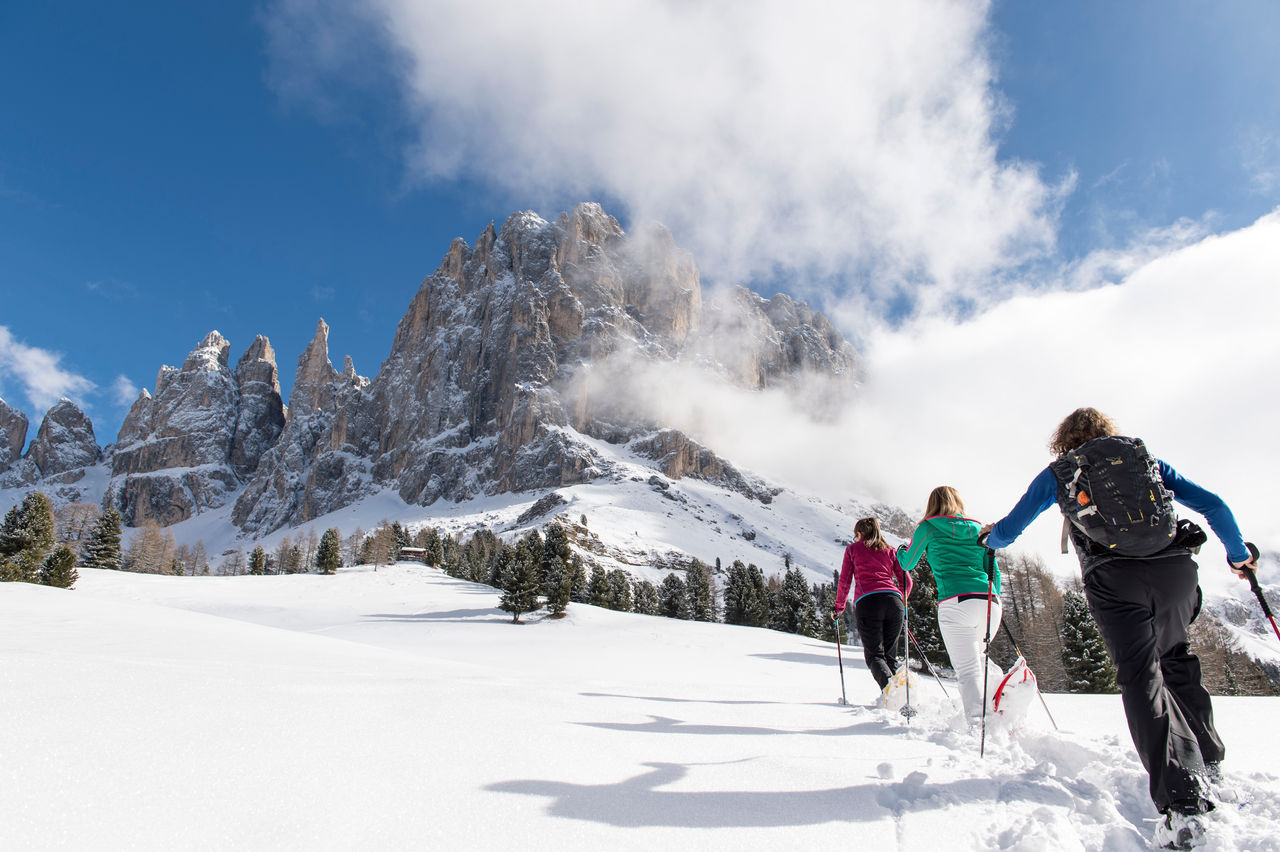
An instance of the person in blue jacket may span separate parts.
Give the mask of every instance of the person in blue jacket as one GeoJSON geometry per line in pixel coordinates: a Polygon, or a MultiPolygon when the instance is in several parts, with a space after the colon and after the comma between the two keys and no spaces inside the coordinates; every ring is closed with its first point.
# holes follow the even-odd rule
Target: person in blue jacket
{"type": "MultiPolygon", "coordinates": [[[[1157,839],[1179,849],[1204,833],[1197,816],[1214,808],[1207,796],[1206,779],[1216,776],[1226,750],[1213,724],[1210,696],[1201,683],[1200,663],[1188,646],[1188,627],[1198,613],[1201,600],[1197,566],[1187,545],[1177,537],[1153,555],[1142,557],[1123,556],[1094,544],[1073,525],[1069,531],[1082,568],[1084,589],[1092,613],[1113,660],[1131,735],[1150,780],[1150,795],[1165,818],[1157,827],[1157,839]]],[[[1255,567],[1232,512],[1221,498],[1177,473],[1169,464],[1156,458],[1160,480],[1176,501],[1203,515],[1224,546],[1237,575],[1255,567]]],[[[1038,515],[1061,501],[1066,488],[1052,464],[1037,475],[1010,514],[984,529],[986,545],[993,549],[1008,547],[1038,515]]],[[[1060,459],[1096,439],[1120,435],[1111,419],[1094,408],[1078,408],[1057,428],[1049,448],[1060,459]]]]}

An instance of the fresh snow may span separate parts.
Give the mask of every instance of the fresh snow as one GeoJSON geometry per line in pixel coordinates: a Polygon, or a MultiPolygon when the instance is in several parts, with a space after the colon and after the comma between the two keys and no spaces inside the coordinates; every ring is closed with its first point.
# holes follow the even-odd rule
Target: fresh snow
{"type": "MultiPolygon", "coordinates": [[[[989,730],[987,758],[979,759],[977,733],[962,730],[931,678],[920,689],[921,714],[910,723],[871,706],[878,691],[854,649],[844,649],[844,676],[851,706],[839,706],[840,682],[833,645],[771,631],[641,616],[574,604],[560,621],[531,613],[520,626],[496,608],[498,593],[419,565],[347,568],[332,576],[160,577],[85,569],[74,591],[0,583],[0,687],[6,723],[0,727],[0,849],[146,848],[779,849],[856,846],[871,849],[1148,849],[1154,816],[1117,696],[1046,696],[1063,731],[1054,733],[1036,706],[1022,732],[989,730]]],[[[1225,785],[1242,804],[1225,801],[1210,818],[1210,849],[1280,850],[1280,745],[1271,733],[1280,698],[1219,698],[1214,705],[1229,750],[1225,785]]]]}

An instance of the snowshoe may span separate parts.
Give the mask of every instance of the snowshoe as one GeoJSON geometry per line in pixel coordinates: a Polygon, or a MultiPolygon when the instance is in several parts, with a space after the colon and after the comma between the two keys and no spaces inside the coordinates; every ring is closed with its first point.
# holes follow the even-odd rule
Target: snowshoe
{"type": "Polygon", "coordinates": [[[910,682],[911,703],[918,703],[921,696],[919,678],[904,664],[899,667],[882,692],[880,705],[889,710],[901,713],[903,709],[907,704],[908,678],[910,682]]]}
{"type": "Polygon", "coordinates": [[[993,696],[991,705],[993,714],[1003,718],[1007,723],[1015,724],[1025,717],[1027,710],[1038,696],[1038,686],[1035,674],[1029,667],[1023,657],[1019,656],[1008,673],[1004,674],[997,687],[993,696]]]}
{"type": "Polygon", "coordinates": [[[1201,814],[1184,814],[1170,811],[1157,823],[1153,839],[1154,844],[1161,849],[1187,850],[1206,844],[1206,827],[1201,814]]]}

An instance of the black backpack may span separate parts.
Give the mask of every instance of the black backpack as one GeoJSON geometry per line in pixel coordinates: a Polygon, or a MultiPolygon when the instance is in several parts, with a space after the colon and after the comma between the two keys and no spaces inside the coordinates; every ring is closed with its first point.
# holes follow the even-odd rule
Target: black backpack
{"type": "Polygon", "coordinates": [[[1057,501],[1064,515],[1063,553],[1066,549],[1067,532],[1072,526],[1084,537],[1076,536],[1077,545],[1083,544],[1092,552],[1131,557],[1149,557],[1174,543],[1178,523],[1171,493],[1162,483],[1157,462],[1140,439],[1108,435],[1091,440],[1052,463],[1051,468],[1057,480],[1057,501]]]}

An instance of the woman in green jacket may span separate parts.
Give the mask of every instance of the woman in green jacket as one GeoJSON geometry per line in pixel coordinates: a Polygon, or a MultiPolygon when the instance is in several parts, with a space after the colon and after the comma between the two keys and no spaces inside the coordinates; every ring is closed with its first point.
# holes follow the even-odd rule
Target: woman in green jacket
{"type": "MultiPolygon", "coordinates": [[[[911,571],[925,553],[937,583],[939,628],[958,681],[965,713],[970,721],[978,720],[983,711],[984,638],[995,635],[1000,623],[1002,611],[1000,602],[1001,574],[993,559],[993,574],[989,579],[986,568],[987,549],[977,541],[982,524],[964,517],[964,505],[956,490],[948,486],[940,486],[931,491],[924,518],[914,531],[910,545],[900,548],[899,563],[903,570],[911,571]]],[[[993,690],[1000,681],[997,677],[988,683],[988,690],[993,690]]]]}

